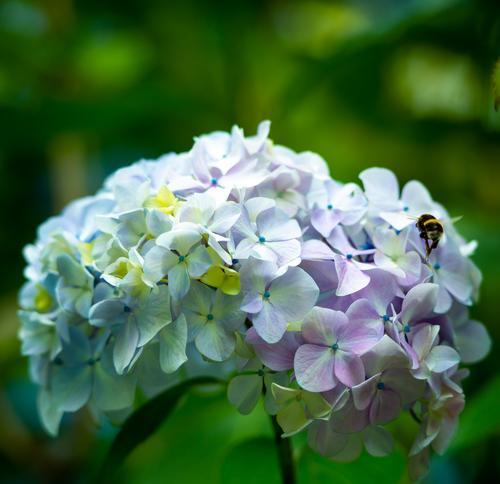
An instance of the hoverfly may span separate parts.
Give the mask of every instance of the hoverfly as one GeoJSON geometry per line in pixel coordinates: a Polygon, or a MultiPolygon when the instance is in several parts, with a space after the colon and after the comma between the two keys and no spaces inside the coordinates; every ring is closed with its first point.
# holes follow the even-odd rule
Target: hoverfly
{"type": "MultiPolygon", "coordinates": [[[[431,214],[423,214],[418,217],[407,216],[410,218],[416,220],[416,226],[419,231],[420,237],[424,240],[426,249],[426,259],[428,259],[432,251],[438,247],[438,245],[444,234],[444,227],[443,222],[431,214]]],[[[450,220],[451,222],[455,222],[461,219],[461,217],[456,217],[450,220]]]]}

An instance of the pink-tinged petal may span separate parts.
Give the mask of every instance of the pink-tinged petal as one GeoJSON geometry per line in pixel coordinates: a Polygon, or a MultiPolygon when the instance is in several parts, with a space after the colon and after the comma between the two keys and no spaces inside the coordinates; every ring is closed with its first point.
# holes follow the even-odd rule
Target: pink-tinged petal
{"type": "Polygon", "coordinates": [[[420,363],[418,354],[416,352],[412,346],[406,342],[406,341],[402,336],[400,343],[402,347],[406,352],[411,362],[411,369],[415,370],[419,367],[420,363]]]}
{"type": "Polygon", "coordinates": [[[440,345],[432,348],[425,361],[427,365],[430,370],[436,373],[441,373],[456,365],[460,362],[460,357],[458,353],[452,348],[448,346],[440,345]]]}
{"type": "Polygon", "coordinates": [[[351,397],[344,406],[331,414],[330,421],[330,425],[335,432],[344,433],[354,433],[362,431],[369,423],[368,412],[365,410],[358,410],[354,405],[351,397]]]}
{"type": "Polygon", "coordinates": [[[347,443],[342,450],[334,455],[329,458],[337,462],[344,462],[346,463],[351,462],[359,458],[363,450],[363,442],[360,434],[349,434],[348,437],[347,443]]]}
{"type": "Polygon", "coordinates": [[[379,204],[392,205],[399,200],[399,185],[396,177],[393,172],[387,169],[375,167],[362,171],[359,177],[362,181],[365,190],[365,194],[370,201],[379,204]]]}
{"type": "Polygon", "coordinates": [[[322,293],[326,291],[332,291],[338,286],[338,280],[333,261],[308,261],[302,260],[300,267],[303,269],[313,278],[322,293]]]}
{"type": "Polygon", "coordinates": [[[361,358],[357,355],[343,351],[339,349],[335,351],[334,366],[335,375],[339,381],[349,387],[352,387],[361,383],[365,377],[365,370],[361,358]]]}
{"type": "Polygon", "coordinates": [[[361,357],[368,374],[372,375],[383,371],[390,368],[409,368],[410,364],[410,360],[408,356],[401,346],[388,336],[383,334],[383,337],[366,353],[361,357]]]}
{"type": "Polygon", "coordinates": [[[370,281],[370,277],[364,273],[351,262],[341,256],[335,256],[335,266],[337,274],[339,280],[339,284],[335,294],[338,296],[345,296],[354,293],[367,286],[370,281]]]}
{"type": "Polygon", "coordinates": [[[491,347],[491,339],[484,325],[477,321],[471,320],[456,329],[455,342],[457,348],[464,363],[474,363],[479,361],[485,357],[489,352],[491,347]]]}
{"type": "Polygon", "coordinates": [[[426,322],[425,319],[432,316],[434,307],[436,306],[439,288],[437,284],[427,283],[422,283],[412,288],[407,294],[403,302],[400,319],[403,324],[415,324],[419,322],[426,322]]]}
{"type": "Polygon", "coordinates": [[[396,368],[394,369],[390,369],[384,372],[383,379],[384,384],[387,389],[396,392],[399,396],[403,405],[412,403],[421,398],[424,394],[425,388],[426,386],[425,381],[415,379],[409,370],[396,368]]]}
{"type": "Polygon", "coordinates": [[[342,219],[342,215],[339,211],[331,209],[331,210],[318,208],[318,209],[313,210],[311,217],[311,223],[314,228],[324,237],[329,237],[333,229],[339,224],[342,219]]]}
{"type": "Polygon", "coordinates": [[[334,375],[334,359],[332,350],[329,348],[310,344],[306,344],[299,347],[294,358],[294,366],[295,374],[298,384],[307,391],[318,392],[327,391],[335,387],[337,381],[334,375]]]}
{"type": "Polygon", "coordinates": [[[270,303],[267,301],[264,302],[262,310],[252,318],[252,322],[258,334],[268,343],[276,343],[281,339],[287,328],[287,322],[279,311],[276,311],[270,303]]]}
{"type": "Polygon", "coordinates": [[[435,452],[440,455],[443,455],[447,449],[457,429],[458,425],[458,419],[445,419],[442,423],[438,434],[432,443],[432,447],[435,452]]]}
{"type": "Polygon", "coordinates": [[[308,432],[308,443],[310,447],[321,455],[327,457],[331,457],[338,454],[347,446],[349,438],[349,434],[340,434],[333,431],[329,422],[322,420],[315,420],[310,426],[308,432]]]}
{"type": "Polygon", "coordinates": [[[285,371],[293,368],[295,353],[301,343],[301,338],[299,334],[291,332],[286,332],[281,340],[274,344],[270,344],[265,341],[259,336],[254,328],[250,328],[247,333],[246,338],[246,342],[252,345],[257,355],[263,363],[273,371],[285,371]]]}
{"type": "Polygon", "coordinates": [[[364,299],[360,299],[351,304],[346,313],[350,323],[339,331],[339,342],[343,349],[359,354],[363,354],[374,346],[384,334],[384,328],[383,321],[368,300],[364,299]]]}
{"type": "Polygon", "coordinates": [[[339,328],[343,328],[349,324],[348,320],[345,314],[339,311],[335,311],[330,309],[318,307],[314,307],[306,317],[302,329],[302,334],[305,340],[309,343],[326,346],[330,346],[337,342],[339,328]]]}
{"type": "Polygon", "coordinates": [[[429,353],[436,342],[438,337],[440,327],[427,324],[423,324],[416,327],[413,333],[411,340],[411,345],[416,353],[418,357],[419,361],[423,361],[429,353]]]}
{"type": "Polygon", "coordinates": [[[388,311],[389,304],[394,300],[400,290],[398,285],[393,275],[381,270],[373,270],[370,274],[370,284],[356,294],[356,298],[363,298],[369,300],[377,312],[379,316],[385,315],[388,311]]]}
{"type": "Polygon", "coordinates": [[[335,254],[329,246],[323,242],[319,240],[315,239],[311,239],[303,243],[302,248],[301,254],[301,258],[307,260],[333,260],[335,254]]]}
{"type": "Polygon", "coordinates": [[[334,249],[338,251],[343,254],[347,254],[349,253],[356,254],[359,252],[352,245],[346,235],[342,227],[339,226],[334,229],[330,235],[327,240],[328,244],[334,249]]]}
{"type": "Polygon", "coordinates": [[[371,424],[384,424],[389,422],[396,418],[399,414],[401,409],[401,401],[398,394],[388,389],[379,390],[376,393],[371,406],[369,415],[371,424]]]}
{"type": "Polygon", "coordinates": [[[370,404],[375,395],[377,388],[377,384],[379,380],[381,374],[376,374],[367,380],[363,382],[358,385],[352,387],[352,392],[353,402],[355,406],[358,410],[363,410],[367,408],[370,404]]]}
{"type": "Polygon", "coordinates": [[[361,298],[356,300],[351,304],[346,312],[346,315],[349,321],[356,321],[361,323],[367,326],[379,327],[381,323],[381,317],[372,304],[372,302],[365,298],[361,298]]]}

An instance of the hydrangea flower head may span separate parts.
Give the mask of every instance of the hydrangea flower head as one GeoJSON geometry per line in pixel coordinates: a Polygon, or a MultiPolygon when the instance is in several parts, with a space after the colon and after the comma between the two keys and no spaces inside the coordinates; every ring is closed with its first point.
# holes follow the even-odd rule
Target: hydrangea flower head
{"type": "Polygon", "coordinates": [[[443,453],[450,440],[465,402],[461,382],[467,373],[460,364],[479,361],[489,351],[490,339],[482,323],[470,319],[468,309],[476,301],[481,275],[470,258],[475,244],[463,241],[443,207],[434,201],[421,182],[411,181],[400,190],[395,174],[384,168],[369,168],[360,174],[361,184],[332,180],[324,159],[312,153],[298,153],[269,141],[270,122],[262,122],[255,136],[246,137],[240,128],[200,136],[188,153],[165,155],[154,161],[142,160],[111,175],[97,194],[76,201],[40,227],[36,242],[25,249],[27,281],[19,293],[22,352],[30,358],[31,373],[41,392],[38,401],[42,421],[49,432],[56,435],[62,415],[90,404],[95,416],[132,408],[137,386],[148,396],[184,378],[205,373],[234,376],[228,384],[228,399],[243,413],[250,413],[263,394],[266,410],[277,418],[285,436],[307,431],[309,444],[324,456],[343,461],[355,459],[363,447],[374,456],[386,455],[392,448],[391,432],[384,426],[408,410],[420,422],[409,457],[413,477],[421,473],[431,449],[443,453]],[[429,256],[413,220],[425,212],[439,218],[445,227],[444,237],[429,256]]]}

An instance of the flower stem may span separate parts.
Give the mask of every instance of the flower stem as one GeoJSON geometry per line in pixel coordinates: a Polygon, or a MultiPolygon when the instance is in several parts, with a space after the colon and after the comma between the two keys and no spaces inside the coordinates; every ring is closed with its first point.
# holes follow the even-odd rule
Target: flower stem
{"type": "Polygon", "coordinates": [[[282,431],[277,421],[275,416],[270,416],[273,429],[275,442],[278,453],[278,457],[279,461],[283,484],[295,484],[296,481],[291,442],[290,438],[281,438],[282,431]]]}

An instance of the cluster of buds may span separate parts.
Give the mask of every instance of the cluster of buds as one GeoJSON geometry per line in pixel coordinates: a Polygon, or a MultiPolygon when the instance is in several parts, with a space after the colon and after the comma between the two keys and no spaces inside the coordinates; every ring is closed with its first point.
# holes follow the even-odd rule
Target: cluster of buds
{"type": "Polygon", "coordinates": [[[148,396],[190,375],[213,371],[230,377],[228,399],[243,413],[249,413],[264,393],[266,410],[276,417],[285,437],[306,430],[310,446],[326,457],[341,460],[356,459],[363,447],[374,456],[390,453],[393,439],[384,425],[409,411],[421,425],[409,456],[417,475],[431,448],[444,452],[465,402],[460,382],[468,373],[458,365],[478,361],[489,351],[489,337],[480,322],[469,319],[468,308],[477,298],[481,274],[469,257],[476,246],[458,235],[445,209],[433,200],[421,182],[411,181],[400,190],[395,174],[384,168],[372,168],[360,173],[361,185],[333,181],[324,160],[311,152],[298,153],[268,140],[269,122],[262,122],[255,136],[245,137],[240,127],[199,137],[188,153],[166,155],[154,161],[142,160],[111,175],[97,195],[78,200],[40,227],[36,243],[25,248],[27,281],[20,293],[22,352],[30,357],[31,376],[40,388],[38,403],[42,421],[49,432],[56,434],[62,415],[89,405],[95,415],[112,415],[132,409],[137,386],[148,396]],[[421,214],[432,214],[444,228],[444,234],[431,255],[414,222],[421,214]]]}

